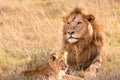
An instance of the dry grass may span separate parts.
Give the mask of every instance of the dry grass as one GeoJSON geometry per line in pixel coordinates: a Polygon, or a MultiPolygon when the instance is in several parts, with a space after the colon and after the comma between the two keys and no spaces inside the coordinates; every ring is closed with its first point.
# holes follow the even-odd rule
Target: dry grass
{"type": "Polygon", "coordinates": [[[91,12],[93,12],[96,17],[102,22],[105,27],[107,44],[107,48],[109,55],[107,61],[103,62],[103,64],[102,68],[98,74],[98,76],[99,80],[120,80],[120,68],[119,70],[120,62],[120,32],[120,7],[119,9],[120,1],[118,0],[68,0],[1,0],[0,3],[0,80],[23,80],[23,78],[19,78],[23,75],[19,75],[21,71],[22,70],[26,68],[39,65],[46,59],[50,52],[55,51],[59,51],[62,45],[61,46],[62,36],[62,28],[63,24],[62,20],[62,16],[78,5],[83,5],[89,8],[91,12]]]}

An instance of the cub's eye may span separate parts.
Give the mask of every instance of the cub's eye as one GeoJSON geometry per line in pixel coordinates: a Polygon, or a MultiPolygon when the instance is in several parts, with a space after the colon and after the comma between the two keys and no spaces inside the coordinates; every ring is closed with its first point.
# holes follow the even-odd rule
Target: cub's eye
{"type": "Polygon", "coordinates": [[[61,59],[60,63],[63,64],[63,61],[61,59]]]}
{"type": "Polygon", "coordinates": [[[70,22],[67,22],[67,24],[70,24],[70,22]]]}
{"type": "Polygon", "coordinates": [[[83,22],[78,21],[80,22],[77,22],[77,25],[81,24],[83,22]]]}

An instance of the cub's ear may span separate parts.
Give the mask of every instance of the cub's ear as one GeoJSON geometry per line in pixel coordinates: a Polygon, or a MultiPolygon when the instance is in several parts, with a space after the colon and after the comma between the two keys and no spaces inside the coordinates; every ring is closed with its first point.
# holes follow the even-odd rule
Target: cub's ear
{"type": "Polygon", "coordinates": [[[55,61],[56,59],[55,55],[54,57],[53,55],[52,60],[55,61]]]}
{"type": "Polygon", "coordinates": [[[84,15],[84,18],[89,22],[93,22],[95,20],[95,16],[94,18],[93,14],[87,14],[89,15],[84,15]]]}
{"type": "Polygon", "coordinates": [[[53,53],[50,57],[51,60],[54,61],[58,58],[58,55],[55,53],[53,53]]]}

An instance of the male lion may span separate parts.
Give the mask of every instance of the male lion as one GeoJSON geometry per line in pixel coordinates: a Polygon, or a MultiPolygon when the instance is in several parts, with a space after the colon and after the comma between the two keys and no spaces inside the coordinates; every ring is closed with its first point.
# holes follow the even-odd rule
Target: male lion
{"type": "Polygon", "coordinates": [[[22,73],[26,76],[28,77],[26,78],[31,78],[33,76],[37,76],[35,75],[39,76],[40,80],[49,80],[47,79],[52,80],[61,80],[62,76],[61,75],[61,70],[63,70],[67,69],[68,64],[67,66],[67,60],[66,55],[67,57],[67,52],[63,53],[65,54],[60,53],[62,54],[58,53],[60,54],[56,53],[51,54],[47,62],[39,67],[28,69],[23,71],[22,73]]]}
{"type": "Polygon", "coordinates": [[[95,19],[95,17],[91,14],[86,13],[84,9],[76,7],[70,14],[69,14],[63,18],[64,23],[63,30],[63,45],[62,50],[68,52],[67,60],[69,67],[71,67],[75,70],[79,71],[80,70],[95,72],[96,74],[97,69],[101,66],[102,58],[102,57],[105,52],[105,44],[104,35],[104,31],[102,27],[95,19]]]}

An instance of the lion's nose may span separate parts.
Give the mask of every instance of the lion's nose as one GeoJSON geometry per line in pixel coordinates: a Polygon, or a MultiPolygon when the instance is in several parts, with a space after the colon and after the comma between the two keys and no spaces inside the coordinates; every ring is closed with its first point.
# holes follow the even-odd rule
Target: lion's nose
{"type": "Polygon", "coordinates": [[[75,33],[74,31],[69,31],[68,34],[71,35],[75,33]]]}

